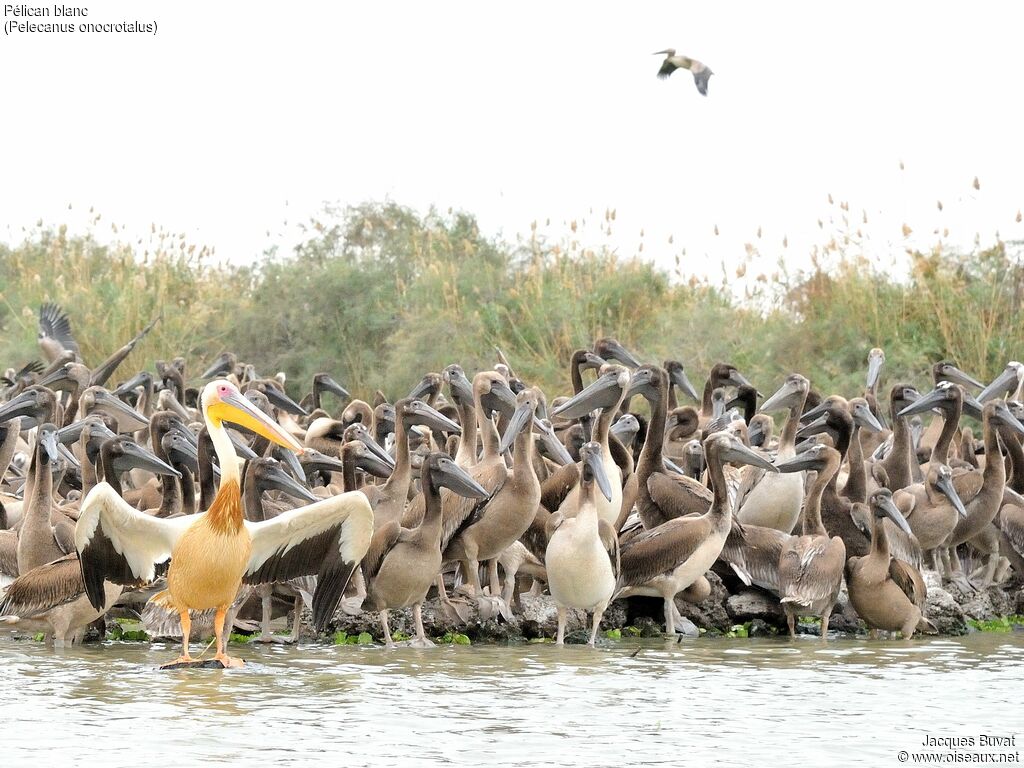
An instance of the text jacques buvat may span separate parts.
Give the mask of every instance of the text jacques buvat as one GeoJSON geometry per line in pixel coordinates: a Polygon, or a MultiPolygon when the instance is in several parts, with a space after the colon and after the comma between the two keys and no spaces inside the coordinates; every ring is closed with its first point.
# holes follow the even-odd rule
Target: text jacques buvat
{"type": "Polygon", "coordinates": [[[4,4],[4,31],[6,35],[13,35],[39,33],[56,33],[60,34],[81,33],[133,33],[156,34],[158,27],[157,22],[134,19],[113,20],[92,18],[88,6],[75,6],[57,5],[37,6],[25,4],[4,4]]]}

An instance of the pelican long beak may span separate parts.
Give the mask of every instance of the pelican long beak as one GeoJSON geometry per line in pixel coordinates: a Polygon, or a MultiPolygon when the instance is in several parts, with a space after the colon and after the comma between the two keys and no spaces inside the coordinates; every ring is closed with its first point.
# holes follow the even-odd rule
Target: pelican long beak
{"type": "Polygon", "coordinates": [[[674,474],[686,476],[686,472],[671,460],[663,456],[662,463],[665,470],[674,474]]]}
{"type": "Polygon", "coordinates": [[[283,392],[272,386],[266,386],[263,391],[270,403],[276,407],[288,413],[299,416],[307,416],[308,412],[300,405],[294,401],[283,392]]]}
{"type": "Polygon", "coordinates": [[[799,422],[802,424],[806,424],[811,422],[818,418],[828,410],[829,405],[827,401],[823,400],[822,402],[810,409],[803,412],[799,418],[799,422]]]}
{"type": "Polygon", "coordinates": [[[351,399],[351,393],[329,376],[323,376],[320,380],[320,384],[324,389],[333,393],[343,399],[351,399]]]}
{"type": "Polygon", "coordinates": [[[306,449],[289,433],[275,421],[256,407],[256,405],[237,392],[230,392],[220,395],[218,400],[207,407],[207,416],[218,425],[223,421],[228,421],[250,430],[276,444],[300,454],[306,449]]]}
{"type": "Polygon", "coordinates": [[[607,357],[633,369],[640,367],[641,363],[635,356],[616,341],[609,341],[607,345],[607,357]]]}
{"type": "Polygon", "coordinates": [[[884,359],[880,356],[873,356],[869,359],[866,383],[866,387],[869,391],[877,385],[884,362],[884,359]]]}
{"type": "Polygon", "coordinates": [[[1005,402],[999,402],[996,407],[995,416],[997,421],[1008,427],[1013,431],[1020,435],[1024,435],[1024,424],[1014,416],[1005,402]]]}
{"type": "Polygon", "coordinates": [[[280,491],[292,497],[311,502],[320,500],[310,490],[299,483],[293,477],[283,470],[281,464],[269,466],[263,478],[263,483],[266,488],[280,491]]]}
{"type": "Polygon", "coordinates": [[[674,366],[669,372],[670,380],[682,391],[693,400],[699,401],[700,397],[691,383],[688,379],[684,370],[674,366]]]}
{"type": "Polygon", "coordinates": [[[796,397],[801,394],[799,388],[791,382],[787,381],[767,400],[762,404],[759,410],[761,412],[770,412],[774,410],[791,407],[796,397]]]}
{"type": "Polygon", "coordinates": [[[117,397],[130,393],[138,386],[142,386],[150,375],[144,371],[138,373],[134,376],[111,391],[111,394],[117,397]]]}
{"type": "Polygon", "coordinates": [[[534,424],[541,436],[541,444],[551,459],[561,466],[565,466],[573,462],[572,457],[565,445],[559,440],[549,422],[535,418],[534,424]]]}
{"type": "Polygon", "coordinates": [[[47,459],[51,464],[55,464],[60,461],[61,455],[58,449],[57,433],[56,428],[51,425],[39,432],[39,441],[45,452],[47,459]]]}
{"type": "Polygon", "coordinates": [[[36,425],[35,421],[41,414],[34,391],[25,391],[1,406],[0,407],[0,423],[19,417],[28,417],[34,421],[30,424],[22,423],[22,429],[27,429],[36,425]]]}
{"type": "Polygon", "coordinates": [[[44,386],[57,391],[62,390],[64,385],[73,383],[73,380],[64,367],[60,367],[36,383],[40,386],[44,386]]]}
{"type": "Polygon", "coordinates": [[[614,373],[607,373],[596,380],[580,392],[552,411],[552,415],[568,419],[579,419],[598,409],[612,408],[622,400],[623,389],[619,382],[619,376],[614,373]]]}
{"type": "Polygon", "coordinates": [[[159,475],[168,475],[181,478],[180,472],[169,465],[154,454],[141,446],[133,440],[122,438],[122,456],[115,461],[114,467],[118,472],[133,469],[139,469],[159,475]]]}
{"type": "Polygon", "coordinates": [[[95,394],[95,409],[108,414],[117,420],[119,428],[125,427],[121,431],[138,430],[150,423],[148,418],[113,395],[105,390],[97,390],[95,394]]]}
{"type": "Polygon", "coordinates": [[[896,525],[907,534],[913,535],[913,532],[908,523],[903,515],[890,498],[885,498],[877,503],[880,510],[896,525]]]}
{"type": "Polygon", "coordinates": [[[727,461],[745,464],[761,468],[771,472],[777,472],[780,470],[767,459],[757,452],[743,445],[739,440],[733,439],[732,443],[727,450],[724,457],[727,461]]]}
{"type": "Polygon", "coordinates": [[[798,429],[797,434],[797,438],[805,438],[816,434],[820,434],[827,431],[828,413],[822,413],[818,418],[798,429]]]}
{"type": "Polygon", "coordinates": [[[406,397],[411,399],[419,399],[435,390],[436,382],[432,376],[428,375],[423,377],[420,382],[416,384],[406,397]]]}
{"type": "Polygon", "coordinates": [[[858,404],[853,410],[853,417],[856,423],[861,427],[875,433],[881,432],[883,428],[879,421],[866,405],[862,404],[858,404]]]}
{"type": "Polygon", "coordinates": [[[342,472],[344,469],[344,464],[339,460],[333,457],[328,456],[314,449],[307,448],[306,452],[302,456],[300,462],[303,468],[304,474],[308,479],[311,473],[319,471],[332,472],[342,472]]]}
{"type": "Polygon", "coordinates": [[[178,435],[170,435],[174,439],[163,445],[164,450],[172,462],[185,466],[193,475],[198,475],[198,452],[195,446],[184,439],[180,439],[178,435]]]}
{"type": "Polygon", "coordinates": [[[371,452],[366,452],[357,458],[356,463],[357,468],[375,477],[385,479],[389,477],[392,473],[394,468],[393,464],[382,461],[378,456],[371,452]]]}
{"type": "Polygon", "coordinates": [[[532,426],[534,416],[532,403],[528,402],[523,402],[518,405],[501,439],[499,446],[499,453],[503,453],[509,449],[516,438],[528,424],[532,426]]]}
{"type": "Polygon", "coordinates": [[[986,387],[982,391],[978,396],[978,400],[983,403],[1012,391],[1017,386],[1018,377],[1016,368],[1008,365],[1001,374],[986,387]]]}
{"type": "Polygon", "coordinates": [[[461,428],[458,423],[440,413],[435,409],[423,402],[417,400],[410,404],[410,406],[416,417],[416,423],[432,430],[441,431],[450,434],[461,435],[461,428]]]}
{"type": "MultiPolygon", "coordinates": [[[[793,473],[801,471],[817,471],[821,469],[824,463],[821,458],[813,453],[809,447],[806,452],[800,453],[796,456],[775,465],[776,469],[781,473],[793,473]]],[[[816,444],[812,444],[812,448],[816,444]]]]}
{"type": "Polygon", "coordinates": [[[945,375],[946,379],[950,381],[961,385],[965,387],[971,387],[979,389],[984,388],[984,385],[958,368],[951,366],[946,366],[945,375]]]}
{"type": "Polygon", "coordinates": [[[435,481],[440,486],[446,487],[454,493],[465,498],[485,498],[489,495],[486,489],[453,461],[449,459],[445,459],[431,471],[435,476],[435,481]],[[439,472],[440,478],[436,477],[439,472]]]}
{"type": "Polygon", "coordinates": [[[611,502],[612,495],[612,491],[609,479],[603,465],[603,458],[598,444],[594,443],[587,443],[587,450],[580,451],[584,454],[584,464],[590,471],[599,489],[604,497],[611,502]]]}
{"type": "Polygon", "coordinates": [[[905,407],[897,413],[897,416],[902,417],[928,412],[946,399],[944,390],[938,389],[934,389],[905,407]]]}
{"type": "Polygon", "coordinates": [[[964,505],[957,492],[950,476],[941,476],[936,483],[936,487],[946,496],[962,518],[967,518],[968,514],[964,505]]]}

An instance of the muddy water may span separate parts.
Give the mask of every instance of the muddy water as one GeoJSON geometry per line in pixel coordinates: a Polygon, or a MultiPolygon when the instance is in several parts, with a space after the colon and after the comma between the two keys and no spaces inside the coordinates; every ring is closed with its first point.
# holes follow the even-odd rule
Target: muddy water
{"type": "Polygon", "coordinates": [[[1018,693],[1024,689],[1024,632],[912,641],[741,639],[611,642],[594,649],[543,645],[444,647],[428,650],[319,646],[233,648],[249,662],[245,670],[159,672],[155,666],[175,656],[178,648],[161,645],[106,643],[55,652],[31,641],[0,641],[0,755],[4,765],[174,766],[199,764],[272,765],[407,765],[435,764],[686,765],[836,764],[896,765],[899,749],[916,750],[926,735],[953,736],[1024,733],[1018,693]]]}

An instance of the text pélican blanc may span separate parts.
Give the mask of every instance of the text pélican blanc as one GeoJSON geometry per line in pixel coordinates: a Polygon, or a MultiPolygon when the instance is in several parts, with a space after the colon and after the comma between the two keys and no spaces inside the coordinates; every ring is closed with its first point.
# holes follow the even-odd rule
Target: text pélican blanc
{"type": "Polygon", "coordinates": [[[88,6],[68,6],[64,5],[38,6],[23,4],[4,4],[4,32],[8,35],[19,33],[68,33],[119,32],[156,34],[158,26],[156,21],[125,20],[119,21],[77,21],[73,19],[86,19],[90,16],[88,6]]]}

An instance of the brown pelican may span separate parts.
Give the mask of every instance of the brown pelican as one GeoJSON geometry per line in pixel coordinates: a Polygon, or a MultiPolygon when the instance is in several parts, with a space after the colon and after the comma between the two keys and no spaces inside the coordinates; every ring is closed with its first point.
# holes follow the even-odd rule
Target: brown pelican
{"type": "Polygon", "coordinates": [[[698,91],[701,95],[707,96],[708,81],[713,72],[704,64],[698,60],[681,55],[677,55],[675,49],[669,48],[655,53],[652,55],[666,55],[662,65],[658,72],[658,77],[662,79],[668,78],[672,73],[681,68],[691,71],[698,91]]]}
{"type": "Polygon", "coordinates": [[[498,449],[502,454],[514,444],[512,467],[499,487],[494,490],[488,502],[477,508],[475,512],[451,538],[443,554],[443,562],[460,562],[481,608],[482,613],[492,611],[491,601],[498,601],[494,608],[510,617],[509,606],[499,599],[496,558],[523,535],[534,520],[541,496],[541,487],[533,465],[534,441],[532,427],[540,400],[538,390],[529,387],[517,394],[517,404],[498,449]],[[491,593],[486,605],[479,582],[479,564],[485,561],[489,563],[491,593]]]}
{"type": "Polygon", "coordinates": [[[873,638],[878,630],[901,631],[904,638],[910,638],[916,630],[933,632],[935,627],[922,616],[926,595],[926,588],[919,572],[907,563],[891,557],[885,528],[882,524],[887,516],[900,529],[909,532],[907,522],[893,503],[890,490],[880,489],[872,494],[869,501],[871,512],[871,548],[866,556],[848,558],[845,571],[850,601],[857,613],[869,626],[873,638]]]}
{"type": "Polygon", "coordinates": [[[575,497],[571,518],[559,512],[552,515],[547,525],[548,542],[544,561],[550,591],[557,605],[558,621],[556,644],[563,644],[567,607],[593,611],[592,627],[589,642],[593,647],[602,615],[613,596],[619,574],[619,553],[616,533],[611,524],[599,516],[595,500],[598,490],[608,500],[611,496],[611,483],[605,472],[603,449],[597,442],[589,442],[581,448],[581,463],[580,491],[575,497]]]}
{"type": "Polygon", "coordinates": [[[1002,373],[986,387],[978,396],[978,400],[983,403],[1006,394],[1009,400],[1018,401],[1024,400],[1024,364],[1012,360],[1007,365],[1002,373]]]}
{"type": "Polygon", "coordinates": [[[842,583],[846,552],[843,540],[839,536],[830,537],[822,522],[821,501],[824,490],[838,470],[842,459],[838,450],[819,443],[806,451],[777,465],[779,472],[798,472],[811,469],[817,473],[807,497],[803,512],[802,535],[787,542],[780,555],[779,572],[781,601],[786,613],[790,636],[795,636],[795,626],[798,615],[810,613],[821,617],[821,638],[826,639],[829,620],[842,583]]]}
{"type": "MultiPolygon", "coordinates": [[[[710,508],[704,515],[677,517],[636,535],[622,543],[620,584],[623,588],[619,596],[643,595],[661,597],[665,605],[666,631],[671,634],[675,629],[674,597],[702,577],[720,555],[732,525],[732,516],[726,487],[724,464],[730,462],[760,466],[769,471],[776,471],[774,466],[759,454],[743,445],[736,437],[726,432],[710,435],[705,441],[704,448],[714,497],[710,508]]],[[[643,367],[634,375],[632,388],[649,390],[650,367],[643,367]]]]}
{"type": "Polygon", "coordinates": [[[444,453],[432,453],[426,459],[420,469],[424,500],[424,514],[418,525],[411,529],[400,526],[395,519],[375,530],[362,565],[367,591],[368,608],[379,612],[385,641],[388,647],[394,646],[388,623],[388,609],[412,606],[416,632],[415,647],[425,647],[433,644],[425,636],[421,613],[422,603],[441,566],[442,506],[441,489],[445,488],[462,498],[479,499],[487,496],[487,491],[444,453]]]}

